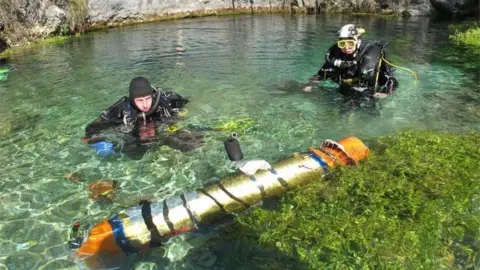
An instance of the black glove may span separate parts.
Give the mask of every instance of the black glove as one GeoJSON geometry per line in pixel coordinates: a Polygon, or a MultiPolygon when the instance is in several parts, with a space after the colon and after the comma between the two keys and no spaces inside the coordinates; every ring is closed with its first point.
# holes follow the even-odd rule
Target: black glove
{"type": "Polygon", "coordinates": [[[351,61],[335,60],[334,62],[334,66],[340,68],[348,68],[356,65],[357,64],[357,60],[356,62],[355,60],[351,61]]]}
{"type": "Polygon", "coordinates": [[[392,76],[388,76],[386,84],[385,83],[388,92],[393,92],[398,86],[398,81],[392,76]]]}

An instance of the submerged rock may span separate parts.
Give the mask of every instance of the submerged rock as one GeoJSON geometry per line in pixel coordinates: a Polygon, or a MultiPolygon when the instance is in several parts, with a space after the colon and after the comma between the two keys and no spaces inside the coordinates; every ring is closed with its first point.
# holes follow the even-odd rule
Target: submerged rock
{"type": "Polygon", "coordinates": [[[92,183],[88,185],[89,197],[90,199],[97,200],[104,200],[113,201],[116,197],[116,190],[118,186],[118,181],[114,180],[112,181],[108,181],[100,180],[92,183]]]}
{"type": "Polygon", "coordinates": [[[70,172],[66,174],[65,173],[65,178],[70,181],[76,183],[76,182],[80,182],[82,180],[83,174],[81,172],[75,171],[74,172],[70,172]]]}
{"type": "Polygon", "coordinates": [[[192,264],[198,267],[202,267],[207,269],[211,269],[215,264],[217,260],[217,257],[213,252],[206,250],[202,251],[200,251],[193,254],[190,259],[192,264]]]}

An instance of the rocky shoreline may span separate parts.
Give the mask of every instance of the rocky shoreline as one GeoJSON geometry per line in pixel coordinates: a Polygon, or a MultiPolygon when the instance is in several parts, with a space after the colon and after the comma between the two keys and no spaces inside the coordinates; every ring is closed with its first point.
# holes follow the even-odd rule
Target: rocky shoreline
{"type": "Polygon", "coordinates": [[[434,11],[433,5],[446,14],[449,9],[453,10],[450,15],[468,15],[469,11],[478,10],[478,1],[472,0],[462,0],[462,6],[454,2],[459,0],[352,0],[341,1],[333,0],[207,0],[202,1],[192,0],[184,0],[181,4],[177,1],[171,0],[136,0],[132,1],[122,0],[25,0],[17,1],[5,0],[0,9],[0,53],[7,49],[21,46],[53,36],[62,36],[85,32],[95,29],[129,24],[195,17],[229,14],[264,13],[282,12],[289,13],[315,14],[339,12],[345,13],[360,12],[395,15],[412,16],[430,16],[434,11]],[[454,10],[464,8],[459,11],[454,10]]]}

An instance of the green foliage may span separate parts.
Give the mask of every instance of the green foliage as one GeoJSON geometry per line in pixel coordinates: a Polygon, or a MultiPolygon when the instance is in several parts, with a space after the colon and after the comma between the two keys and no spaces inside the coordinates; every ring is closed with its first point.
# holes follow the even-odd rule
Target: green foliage
{"type": "Polygon", "coordinates": [[[459,25],[453,25],[449,27],[453,34],[449,36],[449,37],[457,43],[462,44],[474,46],[480,46],[480,22],[477,21],[472,23],[459,25]]]}
{"type": "Polygon", "coordinates": [[[218,119],[223,123],[215,127],[217,129],[222,131],[235,132],[242,132],[248,129],[254,125],[255,123],[253,119],[246,117],[242,117],[244,118],[239,118],[232,120],[227,118],[223,119],[218,119]]]}
{"type": "Polygon", "coordinates": [[[63,23],[60,27],[60,28],[59,32],[60,36],[65,36],[69,35],[70,31],[70,28],[68,23],[63,23]]]}
{"type": "MultiPolygon", "coordinates": [[[[281,210],[271,211],[258,208],[247,214],[243,214],[232,224],[223,228],[222,232],[227,239],[234,239],[244,246],[259,246],[266,250],[274,250],[285,257],[298,259],[299,266],[294,269],[473,269],[479,262],[478,254],[480,249],[480,151],[480,134],[472,133],[463,135],[429,131],[406,131],[387,137],[379,138],[371,147],[371,156],[356,168],[340,168],[333,170],[328,179],[319,179],[299,190],[291,192],[281,200],[281,210]]],[[[266,256],[258,263],[261,268],[275,262],[275,256],[266,256]]],[[[243,257],[240,252],[236,257],[243,257]]]]}
{"type": "Polygon", "coordinates": [[[69,2],[69,7],[67,19],[68,20],[69,28],[72,33],[82,33],[86,31],[87,29],[86,20],[88,13],[88,0],[72,0],[70,1],[69,2]]]}
{"type": "Polygon", "coordinates": [[[68,40],[69,40],[73,38],[79,38],[81,34],[74,34],[76,35],[68,36],[54,36],[45,38],[19,47],[10,48],[0,53],[0,58],[7,57],[15,56],[25,54],[31,53],[32,48],[33,49],[39,48],[42,46],[56,44],[61,44],[68,40]]]}

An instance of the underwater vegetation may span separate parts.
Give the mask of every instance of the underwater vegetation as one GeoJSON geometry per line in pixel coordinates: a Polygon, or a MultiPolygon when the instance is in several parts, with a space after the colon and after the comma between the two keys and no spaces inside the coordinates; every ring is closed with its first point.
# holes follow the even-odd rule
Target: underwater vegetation
{"type": "Polygon", "coordinates": [[[480,133],[461,134],[435,131],[413,131],[407,130],[369,142],[370,156],[356,168],[337,168],[325,179],[319,179],[299,190],[290,192],[280,200],[276,210],[269,210],[259,207],[241,215],[230,224],[220,228],[221,239],[235,243],[235,247],[219,262],[226,265],[237,264],[246,269],[252,265],[257,269],[474,269],[479,266],[480,234],[480,173],[478,169],[480,158],[480,133]]]}

